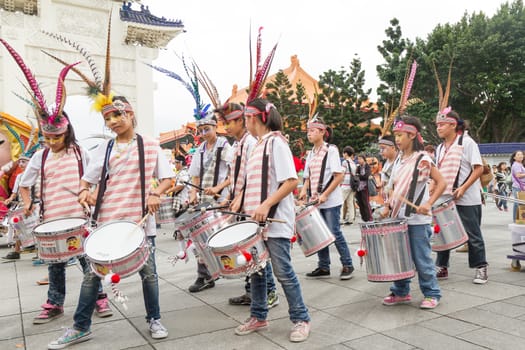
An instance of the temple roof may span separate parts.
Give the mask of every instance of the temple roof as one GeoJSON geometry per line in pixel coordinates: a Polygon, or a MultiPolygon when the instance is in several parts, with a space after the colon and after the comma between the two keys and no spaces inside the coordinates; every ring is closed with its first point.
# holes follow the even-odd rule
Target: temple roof
{"type": "Polygon", "coordinates": [[[126,25],[126,33],[125,44],[137,44],[152,48],[163,48],[167,46],[169,42],[179,34],[185,31],[184,26],[181,20],[169,20],[164,17],[158,17],[150,13],[148,6],[141,5],[140,10],[133,10],[131,2],[124,2],[120,11],[120,18],[126,25]]]}

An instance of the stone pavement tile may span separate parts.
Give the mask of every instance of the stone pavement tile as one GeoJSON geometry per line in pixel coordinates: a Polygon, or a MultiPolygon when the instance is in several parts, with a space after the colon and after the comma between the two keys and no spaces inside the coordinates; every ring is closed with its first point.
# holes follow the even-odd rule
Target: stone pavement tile
{"type": "Polygon", "coordinates": [[[12,315],[0,317],[0,340],[5,340],[24,336],[23,335],[22,328],[22,324],[20,319],[20,315],[12,315]]]}
{"type": "Polygon", "coordinates": [[[345,345],[354,350],[368,350],[372,349],[377,350],[406,350],[415,349],[414,346],[405,343],[395,339],[389,337],[382,334],[377,333],[372,335],[367,336],[344,343],[345,345]]]}
{"type": "Polygon", "coordinates": [[[371,300],[345,305],[339,307],[326,309],[324,311],[337,317],[376,331],[383,331],[396,328],[407,325],[419,323],[423,321],[439,317],[436,313],[419,309],[419,301],[413,299],[412,304],[408,305],[388,306],[382,305],[382,299],[378,298],[375,301],[371,300]]]}
{"type": "Polygon", "coordinates": [[[445,316],[438,318],[422,322],[417,325],[430,329],[434,331],[452,336],[458,336],[456,335],[479,329],[482,327],[466,322],[445,316]]]}
{"type": "Polygon", "coordinates": [[[14,349],[12,350],[19,349],[24,349],[25,346],[23,338],[11,338],[13,339],[3,340],[0,339],[0,349],[14,349]]]}
{"type": "Polygon", "coordinates": [[[266,350],[283,349],[269,340],[262,336],[267,331],[257,332],[244,336],[239,336],[235,335],[233,329],[228,329],[207,333],[199,334],[192,336],[161,342],[155,344],[155,349],[160,350],[185,349],[214,349],[221,350],[225,349],[246,350],[262,349],[266,350]]]}
{"type": "MultiPolygon", "coordinates": [[[[219,304],[214,304],[213,307],[228,315],[230,317],[236,321],[240,323],[244,322],[250,315],[250,305],[231,305],[226,301],[219,304]]],[[[278,293],[280,304],[269,310],[267,318],[269,321],[282,318],[286,318],[289,316],[288,311],[288,305],[285,297],[283,293],[278,293]]],[[[307,305],[310,312],[315,311],[315,308],[313,308],[309,305],[307,305]]]]}
{"type": "Polygon", "coordinates": [[[343,344],[335,344],[323,348],[323,350],[347,350],[351,349],[350,347],[346,346],[343,344]]]}
{"type": "Polygon", "coordinates": [[[491,311],[475,308],[465,310],[450,314],[450,317],[469,322],[484,327],[509,334],[525,338],[525,321],[501,315],[496,314],[491,311]]]}
{"type": "MultiPolygon", "coordinates": [[[[189,309],[185,309],[162,313],[161,311],[161,323],[168,329],[169,335],[169,339],[177,339],[204,333],[208,333],[231,328],[233,333],[233,328],[239,324],[226,315],[209,306],[202,306],[189,309]]],[[[130,318],[129,321],[133,323],[140,333],[151,342],[158,342],[150,337],[149,329],[145,319],[142,315],[141,317],[130,318]]]]}
{"type": "Polygon", "coordinates": [[[15,315],[19,315],[20,314],[20,310],[19,299],[16,297],[9,297],[11,298],[2,297],[2,306],[0,309],[0,317],[5,316],[15,315]]]}
{"type": "Polygon", "coordinates": [[[508,303],[504,301],[500,301],[477,306],[477,308],[490,311],[496,314],[507,316],[513,318],[517,318],[525,315],[525,307],[512,304],[508,303]]]}
{"type": "Polygon", "coordinates": [[[477,344],[481,347],[490,349],[505,350],[512,350],[523,349],[525,341],[524,338],[519,337],[502,332],[500,332],[490,329],[482,328],[484,329],[480,329],[457,336],[460,338],[475,344],[477,344]]]}
{"type": "Polygon", "coordinates": [[[470,308],[476,306],[481,305],[492,302],[492,300],[476,296],[465,294],[459,291],[448,290],[446,286],[441,287],[442,298],[438,307],[433,310],[433,312],[444,315],[453,312],[470,308]]]}
{"type": "Polygon", "coordinates": [[[489,282],[483,285],[475,285],[471,280],[452,283],[442,286],[442,288],[448,290],[475,296],[488,299],[489,300],[497,300],[509,298],[523,294],[523,288],[493,281],[490,280],[490,270],[489,273],[489,282]]]}
{"type": "Polygon", "coordinates": [[[384,334],[388,336],[421,349],[430,350],[456,349],[467,350],[479,350],[480,347],[469,342],[448,335],[415,325],[409,325],[384,332],[384,334]]]}
{"type": "Polygon", "coordinates": [[[347,281],[341,281],[337,278],[329,281],[333,284],[346,287],[369,295],[379,297],[383,297],[389,293],[389,288],[392,282],[369,282],[367,279],[366,271],[363,264],[363,268],[358,268],[354,272],[355,276],[351,280],[347,281]]]}
{"type": "Polygon", "coordinates": [[[350,303],[357,302],[374,298],[374,296],[348,288],[352,285],[352,280],[346,282],[347,287],[325,282],[321,280],[305,280],[301,285],[305,302],[308,306],[312,306],[319,309],[334,307],[350,303]]]}
{"type": "Polygon", "coordinates": [[[127,350],[154,350],[155,348],[151,345],[147,344],[149,345],[144,345],[135,347],[131,347],[124,349],[127,350]]]}
{"type": "MultiPolygon", "coordinates": [[[[110,350],[125,349],[147,345],[148,341],[138,333],[134,326],[128,320],[119,320],[112,322],[93,325],[91,339],[85,342],[77,344],[73,347],[76,350],[99,350],[106,349],[110,350]]],[[[50,342],[61,336],[65,330],[61,329],[52,332],[42,333],[29,336],[26,336],[27,341],[26,350],[42,350],[50,342]]]]}
{"type": "Polygon", "coordinates": [[[521,306],[525,305],[525,294],[521,295],[502,300],[503,301],[510,304],[521,306]]]}

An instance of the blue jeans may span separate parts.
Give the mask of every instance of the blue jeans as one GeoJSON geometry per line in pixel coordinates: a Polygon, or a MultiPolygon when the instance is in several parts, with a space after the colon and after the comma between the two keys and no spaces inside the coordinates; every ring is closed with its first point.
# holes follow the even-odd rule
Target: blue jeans
{"type": "MultiPolygon", "coordinates": [[[[430,239],[432,235],[432,230],[428,223],[423,225],[408,225],[408,231],[411,255],[418,275],[419,286],[421,291],[425,297],[441,298],[441,293],[436,276],[436,272],[431,254],[432,252],[430,243],[430,239]]],[[[409,295],[411,279],[402,279],[404,280],[395,281],[390,290],[394,295],[401,296],[409,295]]]]}
{"type": "MultiPolygon", "coordinates": [[[[265,270],[267,286],[267,293],[269,293],[276,290],[276,287],[273,275],[272,266],[270,261],[268,261],[266,265],[265,270]]],[[[248,275],[246,278],[245,288],[246,294],[251,295],[251,287],[250,278],[248,275]]]]}
{"type": "MultiPolygon", "coordinates": [[[[290,240],[285,238],[268,238],[265,243],[269,252],[273,267],[273,270],[277,279],[280,283],[285,294],[288,303],[290,320],[294,323],[300,321],[310,321],[308,310],[303,300],[299,281],[293,269],[291,262],[290,250],[291,246],[290,240]]],[[[255,317],[259,320],[265,320],[268,314],[267,295],[267,284],[266,273],[255,273],[251,275],[251,296],[252,300],[250,313],[252,317],[255,317]]]]}
{"type": "MultiPolygon", "coordinates": [[[[484,241],[480,227],[482,210],[480,205],[466,206],[456,205],[457,210],[469,239],[468,244],[469,268],[476,268],[488,265],[487,264],[484,241]]],[[[437,252],[436,265],[442,267],[449,267],[450,250],[437,252]]]]}
{"type": "MultiPolygon", "coordinates": [[[[66,267],[67,263],[52,263],[48,265],[48,281],[49,281],[47,297],[50,304],[59,306],[63,306],[65,298],[66,292],[66,267]]],[[[84,257],[79,257],[78,259],[84,273],[86,273],[89,269],[88,263],[84,257]]],[[[102,292],[102,286],[99,282],[98,293],[101,294],[102,292]]]]}
{"type": "MultiPolygon", "coordinates": [[[[143,295],[146,312],[146,320],[155,319],[160,319],[158,277],[156,272],[155,255],[155,237],[148,237],[148,240],[151,245],[150,250],[150,255],[146,263],[139,272],[142,282],[143,295]]],[[[78,304],[74,316],[74,329],[82,331],[89,331],[91,324],[91,319],[97,298],[98,285],[101,278],[89,270],[84,276],[82,283],[78,304]]]]}
{"type": "MultiPolygon", "coordinates": [[[[339,253],[342,266],[352,266],[352,260],[346,240],[341,230],[340,219],[341,205],[333,207],[319,209],[320,213],[329,229],[335,237],[335,245],[339,253]]],[[[330,260],[329,247],[326,247],[317,252],[319,258],[318,267],[322,269],[329,270],[330,268],[330,260]]]]}

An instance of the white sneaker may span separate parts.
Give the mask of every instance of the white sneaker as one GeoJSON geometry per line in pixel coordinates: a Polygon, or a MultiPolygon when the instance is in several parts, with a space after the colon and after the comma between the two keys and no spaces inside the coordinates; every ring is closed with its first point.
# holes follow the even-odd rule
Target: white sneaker
{"type": "Polygon", "coordinates": [[[487,283],[488,279],[487,268],[487,266],[483,266],[476,269],[476,273],[475,277],[473,281],[474,284],[483,284],[487,283]]]}
{"type": "Polygon", "coordinates": [[[149,328],[152,338],[157,339],[162,339],[168,337],[168,332],[166,328],[162,325],[159,319],[155,320],[156,319],[151,319],[149,322],[149,328]]]}

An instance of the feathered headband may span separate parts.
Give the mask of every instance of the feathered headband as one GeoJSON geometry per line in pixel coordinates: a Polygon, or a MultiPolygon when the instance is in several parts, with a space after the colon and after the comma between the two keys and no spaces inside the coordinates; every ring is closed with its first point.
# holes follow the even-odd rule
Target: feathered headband
{"type": "Polygon", "coordinates": [[[174,72],[158,66],[147,64],[150,67],[180,82],[190,93],[195,101],[196,105],[193,112],[194,117],[198,126],[203,125],[217,125],[217,122],[211,118],[210,104],[205,104],[202,102],[199,90],[199,80],[197,76],[197,69],[193,63],[191,69],[191,71],[186,65],[184,59],[182,59],[185,70],[190,82],[185,81],[181,76],[174,72]]]}
{"type": "Polygon", "coordinates": [[[249,93],[246,102],[246,106],[250,102],[256,98],[260,97],[261,93],[262,92],[276,51],[277,43],[274,46],[264,61],[265,62],[261,62],[262,33],[263,27],[259,27],[256,48],[255,74],[253,74],[253,58],[252,54],[251,33],[251,27],[250,30],[249,46],[250,50],[250,70],[249,93]]]}
{"type": "Polygon", "coordinates": [[[38,147],[38,129],[32,123],[30,125],[6,113],[0,113],[0,131],[4,133],[11,145],[11,161],[15,161],[23,156],[30,156],[38,147]]]}
{"type": "Polygon", "coordinates": [[[4,45],[19,67],[22,71],[30,87],[26,88],[30,94],[35,114],[38,120],[42,131],[51,134],[61,134],[65,132],[69,123],[68,119],[63,113],[63,109],[66,99],[66,95],[64,81],[67,74],[71,68],[80,62],[68,65],[62,69],[58,77],[55,101],[54,105],[50,110],[46,105],[44,97],[39,85],[31,71],[25,63],[20,55],[4,40],[0,38],[0,42],[4,45]]]}
{"type": "MultiPolygon", "coordinates": [[[[79,70],[73,67],[72,70],[88,85],[87,94],[94,102],[92,107],[95,111],[100,112],[104,115],[111,112],[119,110],[117,107],[112,108],[114,94],[111,90],[110,61],[111,25],[111,21],[112,13],[110,13],[108,25],[105,66],[104,80],[93,58],[88,51],[79,44],[59,34],[43,31],[43,33],[57,40],[70,46],[79,52],[87,62],[93,75],[93,80],[87,77],[79,70]]],[[[68,65],[68,63],[46,52],[43,52],[64,65],[68,65]]],[[[132,110],[131,105],[127,104],[127,108],[132,110]]]]}
{"type": "Polygon", "coordinates": [[[448,73],[447,84],[444,93],[439,76],[434,62],[432,60],[432,65],[434,73],[437,82],[439,97],[439,101],[438,112],[436,116],[436,123],[456,123],[459,121],[456,119],[447,115],[452,111],[452,107],[448,106],[448,100],[450,95],[451,79],[451,75],[453,64],[453,58],[451,60],[448,73]]]}

